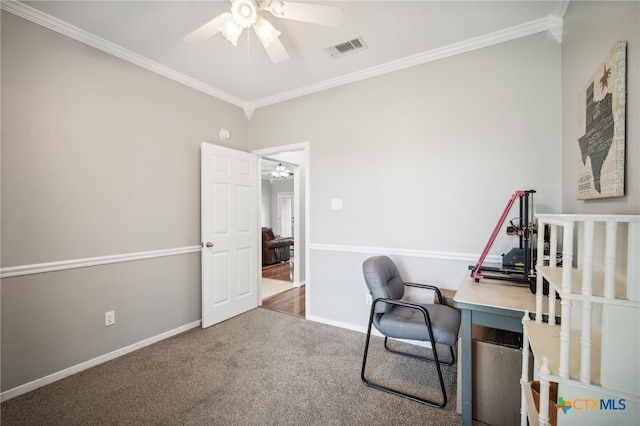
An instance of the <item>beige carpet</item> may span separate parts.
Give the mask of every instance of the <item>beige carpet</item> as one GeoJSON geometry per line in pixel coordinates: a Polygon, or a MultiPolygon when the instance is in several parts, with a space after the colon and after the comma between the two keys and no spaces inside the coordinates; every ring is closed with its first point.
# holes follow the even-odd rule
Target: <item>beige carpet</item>
{"type": "MultiPolygon", "coordinates": [[[[360,372],[365,336],[361,333],[309,321],[302,318],[258,308],[209,328],[191,330],[2,403],[1,408],[1,425],[323,425],[458,425],[461,421],[455,410],[456,392],[456,367],[443,368],[449,403],[444,409],[431,408],[367,387],[361,383],[360,372]]],[[[368,366],[372,377],[390,381],[404,390],[417,390],[424,394],[433,394],[437,387],[433,365],[389,354],[382,349],[382,338],[374,338],[368,366]]]]}

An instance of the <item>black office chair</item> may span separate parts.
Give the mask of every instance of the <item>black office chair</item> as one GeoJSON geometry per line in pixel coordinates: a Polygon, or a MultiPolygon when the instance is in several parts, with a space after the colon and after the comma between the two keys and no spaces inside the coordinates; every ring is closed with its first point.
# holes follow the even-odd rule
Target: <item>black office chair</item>
{"type": "Polygon", "coordinates": [[[368,386],[427,405],[442,408],[447,404],[446,392],[438,354],[436,348],[436,343],[450,348],[450,361],[442,364],[450,366],[455,363],[455,356],[453,347],[456,343],[460,322],[460,313],[454,309],[442,304],[442,296],[440,290],[432,285],[404,282],[392,260],[384,255],[367,259],[363,264],[364,277],[373,300],[371,308],[360,379],[368,386]],[[372,325],[384,336],[384,348],[393,353],[435,363],[442,393],[442,402],[432,401],[371,382],[365,376],[366,365],[372,325]],[[391,349],[388,345],[389,338],[423,341],[431,342],[433,359],[391,349]],[[418,304],[402,300],[405,286],[424,288],[435,291],[438,300],[438,304],[418,304]]]}

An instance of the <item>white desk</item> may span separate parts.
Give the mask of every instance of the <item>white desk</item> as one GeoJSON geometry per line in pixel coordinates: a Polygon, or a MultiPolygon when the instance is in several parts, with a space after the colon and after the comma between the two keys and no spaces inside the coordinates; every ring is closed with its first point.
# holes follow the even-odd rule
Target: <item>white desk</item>
{"type": "Polygon", "coordinates": [[[536,301],[528,286],[500,280],[482,279],[477,284],[473,278],[466,276],[454,297],[455,306],[461,310],[461,353],[459,354],[461,363],[461,389],[457,390],[461,393],[462,408],[462,426],[472,426],[472,341],[471,332],[473,324],[504,330],[522,333],[522,325],[521,321],[525,311],[535,313],[536,301]]]}

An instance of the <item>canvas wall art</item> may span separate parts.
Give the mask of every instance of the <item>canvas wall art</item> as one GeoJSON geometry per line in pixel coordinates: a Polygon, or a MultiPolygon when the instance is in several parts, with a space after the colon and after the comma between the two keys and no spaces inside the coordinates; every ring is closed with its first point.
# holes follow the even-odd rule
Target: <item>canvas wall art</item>
{"type": "Polygon", "coordinates": [[[579,97],[578,149],[579,153],[577,180],[577,198],[581,200],[624,196],[624,186],[626,89],[626,41],[621,41],[616,43],[604,61],[596,70],[579,97]]]}

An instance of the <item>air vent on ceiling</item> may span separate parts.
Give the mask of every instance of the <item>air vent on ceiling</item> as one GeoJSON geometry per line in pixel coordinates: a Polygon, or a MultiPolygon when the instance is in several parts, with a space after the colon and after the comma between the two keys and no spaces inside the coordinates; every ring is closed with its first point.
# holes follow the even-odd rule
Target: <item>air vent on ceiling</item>
{"type": "Polygon", "coordinates": [[[365,49],[368,47],[360,35],[355,38],[324,49],[334,58],[337,58],[357,51],[365,49]]]}

